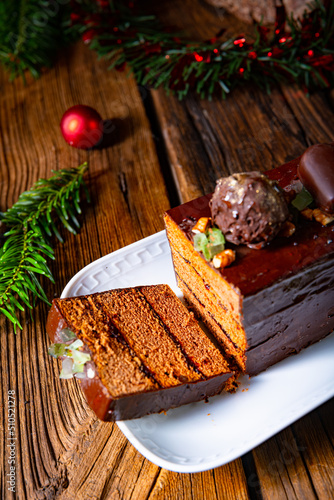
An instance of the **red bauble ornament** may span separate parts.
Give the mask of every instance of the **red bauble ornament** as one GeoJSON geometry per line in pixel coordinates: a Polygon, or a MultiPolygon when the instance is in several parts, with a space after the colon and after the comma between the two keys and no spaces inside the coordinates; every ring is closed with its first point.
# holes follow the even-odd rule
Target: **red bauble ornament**
{"type": "Polygon", "coordinates": [[[72,146],[77,148],[86,150],[98,145],[101,141],[103,136],[103,120],[97,111],[90,106],[82,105],[75,105],[67,110],[61,119],[60,126],[62,134],[67,143],[72,146]]]}

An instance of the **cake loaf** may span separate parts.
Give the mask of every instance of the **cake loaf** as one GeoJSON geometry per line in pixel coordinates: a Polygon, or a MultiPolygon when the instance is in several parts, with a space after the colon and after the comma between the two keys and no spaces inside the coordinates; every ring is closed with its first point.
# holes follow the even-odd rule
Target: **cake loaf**
{"type": "MultiPolygon", "coordinates": [[[[334,327],[334,223],[323,225],[317,221],[299,217],[295,224],[295,232],[288,237],[279,234],[260,248],[251,248],[245,244],[229,244],[230,250],[235,256],[234,262],[228,267],[216,268],[202,253],[194,248],[194,228],[200,219],[206,221],[212,218],[212,194],[191,201],[168,211],[165,215],[165,223],[178,285],[188,302],[203,320],[217,339],[228,356],[237,361],[241,370],[253,376],[277,362],[326,336],[334,327]]],[[[298,169],[301,161],[297,159],[266,173],[268,179],[275,180],[287,196],[299,184],[298,169]]],[[[326,145],[330,158],[327,171],[327,180],[321,182],[327,185],[331,182],[331,192],[327,195],[325,209],[333,207],[334,150],[332,145],[326,145]]],[[[266,226],[267,236],[274,227],[271,222],[266,226]]],[[[241,237],[236,230],[234,234],[236,240],[241,237]]],[[[238,214],[231,210],[233,217],[238,218],[238,214]]],[[[334,221],[333,215],[326,220],[334,221]]],[[[226,197],[225,204],[230,204],[226,197]]],[[[326,213],[320,212],[324,218],[326,213]]]]}
{"type": "MultiPolygon", "coordinates": [[[[79,379],[88,403],[100,419],[110,421],[136,418],[151,413],[164,411],[184,404],[201,400],[221,392],[227,380],[231,378],[232,373],[228,363],[220,351],[204,333],[193,316],[167,285],[158,285],[115,290],[79,297],[59,299],[54,300],[47,320],[47,332],[58,353],[64,353],[64,333],[73,332],[71,339],[77,345],[83,345],[79,349],[88,355],[79,379]]],[[[73,349],[70,355],[82,355],[73,349]]]]}

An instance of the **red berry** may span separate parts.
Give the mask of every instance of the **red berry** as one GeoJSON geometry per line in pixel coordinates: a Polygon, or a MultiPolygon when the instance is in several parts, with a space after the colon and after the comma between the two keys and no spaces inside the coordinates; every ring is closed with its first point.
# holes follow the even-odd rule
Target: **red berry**
{"type": "Polygon", "coordinates": [[[93,29],[88,29],[90,30],[85,31],[82,36],[82,39],[85,44],[89,44],[94,38],[97,34],[97,30],[93,29]]]}
{"type": "Polygon", "coordinates": [[[90,106],[82,105],[75,105],[67,110],[62,117],[60,124],[61,131],[64,138],[69,145],[81,149],[90,149],[101,142],[103,135],[103,120],[97,111],[90,106]]]}
{"type": "Polygon", "coordinates": [[[79,21],[80,19],[80,15],[74,12],[73,11],[70,15],[70,20],[71,18],[72,23],[75,23],[79,21]]]}
{"type": "Polygon", "coordinates": [[[110,3],[109,5],[109,0],[98,0],[97,2],[100,6],[100,7],[104,8],[109,7],[110,3]]]}

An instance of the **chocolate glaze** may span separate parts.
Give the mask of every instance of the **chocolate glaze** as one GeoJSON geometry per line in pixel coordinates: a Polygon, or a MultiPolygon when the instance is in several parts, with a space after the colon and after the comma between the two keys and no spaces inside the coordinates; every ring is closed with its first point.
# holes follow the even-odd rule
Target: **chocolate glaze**
{"type": "MultiPolygon", "coordinates": [[[[85,372],[87,375],[88,367],[96,373],[93,378],[86,377],[78,380],[85,395],[88,404],[100,419],[106,421],[112,421],[132,419],[141,417],[148,414],[160,412],[186,404],[202,400],[221,392],[227,380],[231,377],[232,373],[227,373],[195,382],[182,384],[169,388],[164,388],[157,390],[125,396],[117,399],[113,399],[99,377],[95,363],[91,361],[85,365],[85,372]]],[[[68,326],[54,301],[48,316],[46,329],[50,339],[53,343],[61,341],[59,334],[60,330],[68,326]]]]}
{"type": "Polygon", "coordinates": [[[318,206],[325,211],[332,214],[334,213],[334,143],[330,144],[317,144],[308,148],[301,157],[298,169],[298,175],[306,189],[311,193],[318,206]]]}
{"type": "MultiPolygon", "coordinates": [[[[283,237],[277,237],[264,248],[257,250],[250,249],[245,246],[233,246],[237,254],[236,261],[232,266],[217,271],[244,296],[253,295],[265,287],[271,286],[275,282],[299,271],[329,254],[334,254],[334,225],[323,226],[317,222],[313,222],[300,218],[295,234],[289,238],[283,237]]],[[[191,230],[193,226],[200,217],[211,217],[209,202],[213,194],[209,194],[169,210],[167,213],[183,231],[189,239],[192,239],[191,230]]],[[[277,180],[283,189],[298,180],[297,169],[298,159],[266,173],[269,178],[277,180]]]]}
{"type": "MultiPolygon", "coordinates": [[[[300,218],[295,234],[289,238],[278,237],[261,250],[253,250],[243,246],[233,246],[237,253],[236,261],[230,267],[215,271],[223,276],[243,299],[243,321],[248,343],[247,358],[247,372],[253,375],[291,354],[322,338],[334,328],[334,224],[326,226],[300,218]]],[[[209,201],[212,195],[207,195],[170,210],[167,213],[179,226],[186,236],[191,239],[191,226],[201,217],[210,217],[209,201]]],[[[266,173],[269,178],[277,180],[282,188],[287,191],[298,184],[297,170],[299,158],[266,173]]]]}
{"type": "Polygon", "coordinates": [[[246,354],[246,370],[251,376],[259,373],[279,361],[326,336],[334,327],[334,316],[331,312],[334,304],[334,269],[333,255],[314,263],[305,269],[277,282],[273,285],[264,289],[253,296],[245,298],[243,304],[244,327],[246,332],[248,347],[246,354]]]}

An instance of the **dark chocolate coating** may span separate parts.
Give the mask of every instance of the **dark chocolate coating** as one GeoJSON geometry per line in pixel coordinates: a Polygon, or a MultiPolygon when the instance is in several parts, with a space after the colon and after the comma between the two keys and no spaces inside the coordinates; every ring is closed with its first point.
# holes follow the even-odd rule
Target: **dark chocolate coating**
{"type": "Polygon", "coordinates": [[[236,245],[245,244],[251,247],[260,248],[275,237],[289,216],[289,210],[282,190],[275,181],[270,180],[264,175],[257,171],[253,172],[235,174],[218,180],[215,190],[210,203],[212,218],[214,222],[221,230],[225,236],[226,240],[236,245]]]}
{"type": "MultiPolygon", "coordinates": [[[[253,250],[244,246],[235,247],[237,257],[232,266],[215,271],[223,276],[243,299],[243,322],[248,344],[246,368],[247,373],[255,375],[277,362],[315,342],[329,334],[334,329],[334,224],[323,226],[317,222],[301,219],[294,235],[289,238],[277,237],[264,248],[259,250],[253,250]]],[[[188,238],[192,240],[191,229],[200,217],[210,217],[209,201],[212,195],[207,195],[172,209],[167,212],[188,238]]],[[[266,173],[268,177],[277,180],[281,186],[287,189],[298,180],[297,171],[299,158],[266,173]]],[[[203,265],[208,264],[203,258],[203,265]]]]}
{"type": "Polygon", "coordinates": [[[255,375],[292,354],[296,354],[309,345],[314,343],[323,338],[334,329],[334,263],[333,254],[314,263],[305,269],[284,279],[263,290],[254,296],[245,298],[243,306],[244,326],[247,336],[248,348],[246,352],[246,372],[250,375],[255,375]]]}
{"type": "Polygon", "coordinates": [[[304,186],[312,195],[318,206],[327,213],[334,214],[334,143],[329,144],[317,144],[308,148],[301,157],[298,169],[298,175],[304,186]]]}
{"type": "MultiPolygon", "coordinates": [[[[86,364],[96,372],[93,378],[86,377],[78,380],[85,395],[89,406],[101,420],[108,421],[114,421],[138,418],[153,413],[157,413],[186,404],[199,401],[220,393],[223,389],[226,381],[231,377],[232,373],[227,373],[190,383],[185,383],[169,388],[164,388],[157,390],[130,395],[121,398],[113,399],[99,377],[95,363],[91,361],[86,364]]],[[[59,335],[60,330],[68,326],[54,302],[53,303],[48,316],[46,329],[52,343],[61,342],[59,335]]]]}

